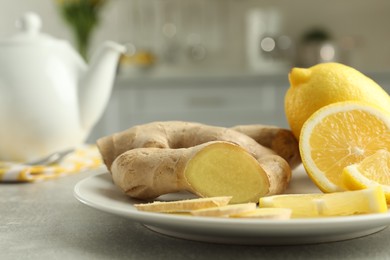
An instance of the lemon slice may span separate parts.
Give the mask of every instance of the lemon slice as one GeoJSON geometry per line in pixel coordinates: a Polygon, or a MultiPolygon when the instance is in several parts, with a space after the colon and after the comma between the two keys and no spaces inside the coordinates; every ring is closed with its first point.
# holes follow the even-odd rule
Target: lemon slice
{"type": "Polygon", "coordinates": [[[309,176],[318,187],[324,192],[333,192],[346,190],[342,178],[342,172],[345,167],[359,162],[381,149],[390,150],[390,114],[379,108],[359,102],[340,102],[323,107],[316,112],[307,120],[303,126],[299,142],[300,152],[302,158],[302,162],[309,176]]]}
{"type": "Polygon", "coordinates": [[[371,188],[361,190],[330,193],[326,194],[322,193],[316,194],[297,194],[277,195],[260,198],[259,203],[260,208],[264,207],[271,208],[290,208],[292,211],[292,218],[322,217],[337,216],[346,216],[358,214],[377,213],[384,213],[388,211],[385,195],[381,186],[376,186],[371,188]]]}
{"type": "Polygon", "coordinates": [[[388,203],[390,203],[390,152],[386,150],[380,150],[372,155],[367,157],[359,163],[355,164],[345,167],[342,174],[343,182],[348,189],[352,190],[363,189],[374,186],[380,185],[383,189],[388,203]]]}

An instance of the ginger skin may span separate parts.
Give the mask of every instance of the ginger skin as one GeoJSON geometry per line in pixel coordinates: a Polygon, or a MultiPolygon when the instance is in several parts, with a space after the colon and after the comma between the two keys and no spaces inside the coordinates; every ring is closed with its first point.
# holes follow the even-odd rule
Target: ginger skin
{"type": "Polygon", "coordinates": [[[254,154],[258,158],[267,154],[277,154],[286,160],[292,169],[302,162],[301,161],[297,142],[289,130],[279,128],[270,126],[256,125],[248,125],[236,126],[230,129],[222,127],[212,126],[192,122],[170,121],[165,122],[154,122],[142,125],[135,126],[124,131],[98,139],[97,144],[107,167],[109,170],[115,158],[124,152],[136,148],[147,147],[180,149],[181,148],[186,148],[211,141],[228,141],[242,146],[254,154]]]}
{"type": "Polygon", "coordinates": [[[291,168],[293,169],[301,164],[301,159],[299,149],[298,142],[293,134],[290,130],[285,129],[274,126],[255,124],[257,125],[238,125],[230,128],[250,137],[260,144],[274,151],[288,162],[291,168]]]}

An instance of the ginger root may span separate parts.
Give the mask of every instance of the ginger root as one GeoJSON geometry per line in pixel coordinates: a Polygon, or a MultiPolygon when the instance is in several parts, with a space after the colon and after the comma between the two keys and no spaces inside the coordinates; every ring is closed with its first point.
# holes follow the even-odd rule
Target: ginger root
{"type": "Polygon", "coordinates": [[[133,127],[125,131],[98,140],[97,144],[104,161],[112,176],[115,184],[131,197],[142,199],[151,199],[164,194],[185,190],[189,191],[202,197],[232,196],[232,203],[255,202],[262,196],[282,193],[287,187],[291,177],[291,169],[288,163],[280,156],[270,149],[261,145],[249,136],[232,129],[187,122],[157,122],[133,127]]]}
{"type": "Polygon", "coordinates": [[[289,173],[289,166],[282,158],[280,162],[284,167],[273,169],[279,172],[266,172],[273,167],[274,161],[265,161],[260,163],[250,154],[240,146],[227,142],[214,141],[189,148],[174,149],[144,148],[132,149],[120,155],[114,162],[111,168],[113,180],[125,193],[134,198],[145,199],[152,199],[164,194],[186,190],[202,197],[232,196],[231,203],[257,202],[259,198],[266,195],[273,189],[277,190],[285,188],[286,182],[280,182],[276,176],[289,173]],[[277,187],[270,186],[271,183],[277,187]]]}

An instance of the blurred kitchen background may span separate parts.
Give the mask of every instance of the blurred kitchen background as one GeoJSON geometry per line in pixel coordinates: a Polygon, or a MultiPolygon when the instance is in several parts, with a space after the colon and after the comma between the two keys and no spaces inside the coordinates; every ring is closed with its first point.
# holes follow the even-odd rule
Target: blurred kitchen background
{"type": "MultiPolygon", "coordinates": [[[[90,136],[89,141],[93,142],[98,137],[127,128],[133,125],[158,120],[188,120],[227,126],[238,124],[270,124],[288,127],[284,114],[283,100],[285,91],[289,87],[287,73],[292,66],[307,67],[319,62],[336,61],[350,65],[369,75],[388,91],[390,90],[390,32],[387,27],[390,23],[390,1],[383,0],[327,1],[295,0],[127,0],[106,0],[101,8],[97,26],[91,35],[87,56],[104,40],[112,40],[125,44],[128,50],[118,65],[118,73],[110,102],[103,117],[90,136]]],[[[0,38],[7,37],[15,32],[14,20],[27,11],[33,11],[39,14],[43,21],[43,31],[53,36],[67,40],[77,47],[73,32],[61,15],[62,4],[79,0],[0,0],[0,38]]]]}

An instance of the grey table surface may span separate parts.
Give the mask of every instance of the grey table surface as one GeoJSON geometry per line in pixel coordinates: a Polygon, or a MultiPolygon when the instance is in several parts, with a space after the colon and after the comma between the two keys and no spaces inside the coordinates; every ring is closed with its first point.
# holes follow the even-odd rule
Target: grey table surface
{"type": "Polygon", "coordinates": [[[77,201],[73,195],[73,188],[78,181],[91,175],[90,171],[74,175],[62,177],[58,179],[38,183],[14,184],[0,184],[0,259],[4,260],[13,259],[215,259],[362,259],[390,259],[390,229],[387,228],[377,233],[364,237],[345,241],[319,244],[286,246],[268,246],[228,245],[184,240],[170,237],[156,233],[147,229],[141,224],[122,217],[103,212],[89,207],[77,201]]]}

